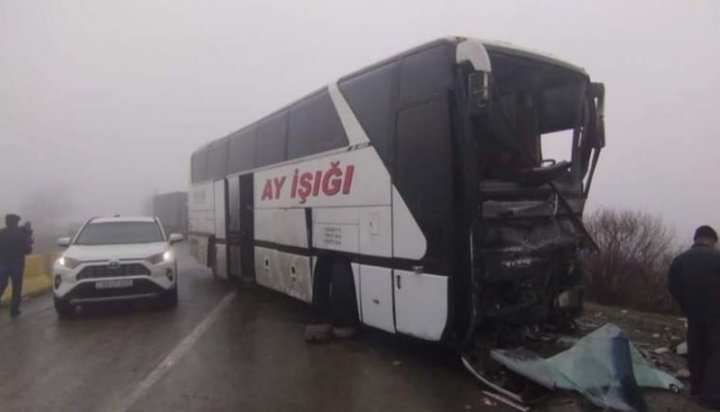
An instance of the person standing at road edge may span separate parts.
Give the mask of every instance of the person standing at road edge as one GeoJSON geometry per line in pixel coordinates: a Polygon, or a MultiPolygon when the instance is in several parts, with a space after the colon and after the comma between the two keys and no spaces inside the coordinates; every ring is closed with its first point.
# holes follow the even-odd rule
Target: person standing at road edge
{"type": "Polygon", "coordinates": [[[13,214],[8,214],[5,218],[5,223],[6,227],[0,231],[0,297],[4,292],[9,280],[12,282],[12,293],[10,311],[12,317],[17,317],[20,313],[20,307],[22,292],[22,283],[24,268],[25,256],[32,251],[32,240],[27,229],[19,228],[20,216],[13,214]]]}
{"type": "Polygon", "coordinates": [[[720,250],[716,249],[718,236],[714,229],[709,226],[701,226],[695,231],[693,247],[674,258],[668,276],[668,287],[671,294],[680,307],[687,319],[688,366],[691,374],[691,394],[704,404],[715,409],[720,409],[720,250]]]}

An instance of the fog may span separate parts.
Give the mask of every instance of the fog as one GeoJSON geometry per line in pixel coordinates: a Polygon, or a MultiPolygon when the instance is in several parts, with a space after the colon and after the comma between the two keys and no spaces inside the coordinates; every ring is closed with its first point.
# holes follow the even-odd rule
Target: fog
{"type": "Polygon", "coordinates": [[[608,146],[601,159],[590,199],[591,209],[603,206],[639,209],[661,216],[686,242],[695,226],[706,223],[720,227],[720,196],[718,192],[720,131],[716,124],[720,102],[720,2],[714,1],[457,1],[212,1],[166,0],[82,1],[0,0],[0,214],[35,207],[31,214],[40,216],[45,205],[54,219],[77,220],[94,214],[137,213],[152,193],[187,189],[190,153],[204,143],[224,135],[296,99],[342,75],[407,48],[443,36],[458,35],[504,41],[551,54],[585,68],[593,79],[607,84],[606,120],[608,146]]]}

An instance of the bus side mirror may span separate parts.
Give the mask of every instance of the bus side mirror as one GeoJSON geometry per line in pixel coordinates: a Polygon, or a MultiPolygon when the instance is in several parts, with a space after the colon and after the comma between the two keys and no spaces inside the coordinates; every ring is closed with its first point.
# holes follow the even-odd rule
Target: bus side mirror
{"type": "Polygon", "coordinates": [[[489,109],[490,94],[489,89],[489,80],[487,72],[477,71],[468,75],[468,113],[472,115],[478,115],[487,113],[489,109]]]}
{"type": "Polygon", "coordinates": [[[591,83],[589,89],[589,93],[596,105],[595,114],[595,121],[594,130],[595,134],[594,139],[594,147],[599,148],[603,148],[605,144],[604,109],[605,93],[604,83],[591,83]]]}

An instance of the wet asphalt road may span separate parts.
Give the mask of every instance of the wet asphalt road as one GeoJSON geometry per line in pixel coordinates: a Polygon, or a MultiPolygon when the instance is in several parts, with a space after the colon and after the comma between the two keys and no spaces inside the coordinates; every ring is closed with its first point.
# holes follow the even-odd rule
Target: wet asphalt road
{"type": "Polygon", "coordinates": [[[239,289],[216,283],[206,270],[187,257],[180,260],[180,299],[178,307],[172,310],[146,305],[129,305],[89,308],[76,318],[59,320],[55,313],[50,294],[24,302],[22,316],[11,321],[4,307],[0,317],[0,411],[339,411],[458,411],[483,409],[480,387],[462,368],[454,355],[437,347],[365,330],[356,340],[317,345],[306,344],[303,339],[306,307],[297,301],[263,289],[246,286],[239,289]]]}

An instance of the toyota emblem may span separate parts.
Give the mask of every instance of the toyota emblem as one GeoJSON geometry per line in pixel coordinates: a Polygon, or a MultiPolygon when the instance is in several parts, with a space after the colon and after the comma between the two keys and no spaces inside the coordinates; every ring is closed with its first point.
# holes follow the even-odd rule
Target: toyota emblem
{"type": "Polygon", "coordinates": [[[113,260],[108,263],[108,268],[113,269],[118,269],[120,266],[120,262],[117,260],[113,260]]]}

